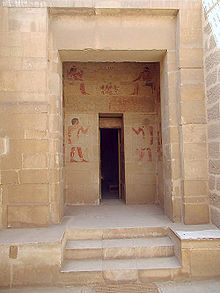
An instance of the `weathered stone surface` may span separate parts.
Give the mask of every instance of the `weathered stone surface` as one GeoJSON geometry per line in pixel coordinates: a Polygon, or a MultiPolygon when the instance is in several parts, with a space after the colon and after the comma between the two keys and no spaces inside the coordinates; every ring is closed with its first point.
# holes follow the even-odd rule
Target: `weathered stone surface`
{"type": "Polygon", "coordinates": [[[208,139],[217,139],[219,138],[220,128],[220,124],[218,123],[214,124],[212,124],[208,125],[208,139]]]}
{"type": "Polygon", "coordinates": [[[220,84],[217,84],[207,90],[207,100],[208,104],[214,103],[219,100],[220,92],[220,84]]]}
{"type": "Polygon", "coordinates": [[[212,69],[213,67],[213,65],[218,64],[220,63],[220,51],[215,51],[215,52],[211,54],[207,57],[206,56],[205,62],[206,70],[208,71],[212,69]]]}
{"type": "Polygon", "coordinates": [[[220,160],[209,160],[209,172],[212,174],[220,174],[220,160]]]}
{"type": "Polygon", "coordinates": [[[208,108],[207,112],[207,116],[209,121],[215,120],[220,118],[220,109],[219,111],[220,106],[219,103],[216,103],[215,105],[210,108],[208,108]]]}
{"type": "Polygon", "coordinates": [[[49,211],[48,206],[37,206],[32,205],[26,206],[22,206],[18,205],[20,206],[8,206],[8,226],[10,227],[31,226],[47,226],[49,223],[49,211]]]}
{"type": "Polygon", "coordinates": [[[209,87],[213,85],[217,82],[217,69],[215,68],[207,75],[206,80],[207,87],[209,87]]]}

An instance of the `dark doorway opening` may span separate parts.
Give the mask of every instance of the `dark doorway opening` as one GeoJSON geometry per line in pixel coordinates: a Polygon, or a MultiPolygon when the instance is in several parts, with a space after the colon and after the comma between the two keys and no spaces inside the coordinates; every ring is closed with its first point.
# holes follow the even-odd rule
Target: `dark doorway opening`
{"type": "Polygon", "coordinates": [[[101,195],[102,199],[119,199],[119,129],[100,129],[100,137],[101,159],[101,195]]]}

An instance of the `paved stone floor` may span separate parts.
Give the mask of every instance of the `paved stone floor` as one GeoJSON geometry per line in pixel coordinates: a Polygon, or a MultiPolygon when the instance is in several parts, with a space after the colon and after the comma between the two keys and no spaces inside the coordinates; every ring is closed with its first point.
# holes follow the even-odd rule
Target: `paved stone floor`
{"type": "Polygon", "coordinates": [[[103,287],[90,288],[84,287],[75,287],[57,288],[53,287],[37,288],[26,288],[4,289],[0,289],[0,293],[62,293],[102,293],[100,292],[107,293],[128,293],[132,292],[137,293],[194,293],[220,293],[220,280],[209,280],[207,281],[203,281],[181,282],[164,282],[153,284],[149,284],[137,285],[133,284],[111,285],[107,285],[103,287]]]}
{"type": "Polygon", "coordinates": [[[220,230],[215,226],[211,224],[205,225],[188,225],[173,223],[165,216],[163,211],[158,205],[125,205],[122,201],[114,200],[104,200],[99,206],[67,206],[65,209],[65,215],[61,224],[48,227],[34,228],[30,228],[4,229],[0,231],[0,244],[12,244],[35,243],[44,243],[48,242],[51,243],[60,242],[67,228],[75,229],[73,228],[101,228],[146,227],[170,227],[177,231],[197,231],[212,230],[219,233],[220,230]]]}

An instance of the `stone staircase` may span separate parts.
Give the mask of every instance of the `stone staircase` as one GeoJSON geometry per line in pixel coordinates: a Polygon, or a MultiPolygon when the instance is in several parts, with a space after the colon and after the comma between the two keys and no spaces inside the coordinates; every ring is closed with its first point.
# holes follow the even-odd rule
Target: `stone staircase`
{"type": "Polygon", "coordinates": [[[142,282],[165,279],[169,280],[179,273],[181,266],[174,254],[174,246],[171,240],[168,236],[168,232],[166,228],[157,227],[153,228],[134,228],[104,229],[97,234],[97,228],[93,235],[92,231],[85,230],[85,233],[81,230],[79,234],[74,231],[74,234],[68,233],[68,237],[66,243],[63,255],[63,261],[61,270],[61,274],[71,280],[80,283],[80,279],[83,284],[110,282],[142,282]]]}

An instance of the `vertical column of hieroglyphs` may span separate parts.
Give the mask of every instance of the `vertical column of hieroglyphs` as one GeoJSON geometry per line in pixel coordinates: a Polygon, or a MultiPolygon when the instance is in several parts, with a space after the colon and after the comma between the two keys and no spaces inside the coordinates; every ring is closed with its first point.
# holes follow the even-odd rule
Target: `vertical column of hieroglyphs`
{"type": "Polygon", "coordinates": [[[21,8],[11,7],[3,9],[1,21],[3,25],[1,25],[1,73],[0,93],[1,113],[0,118],[1,132],[0,136],[3,143],[3,150],[1,154],[1,183],[3,206],[3,219],[4,225],[12,226],[33,225],[46,225],[49,223],[48,192],[48,154],[49,150],[48,135],[48,104],[46,74],[47,74],[47,10],[43,8],[21,8]]]}
{"type": "Polygon", "coordinates": [[[220,38],[219,27],[220,23],[219,19],[220,9],[220,3],[217,1],[204,1],[204,14],[205,18],[204,25],[204,35],[205,57],[205,71],[206,93],[207,110],[208,130],[208,145],[209,167],[209,188],[210,204],[211,220],[220,228],[220,156],[220,104],[219,106],[220,98],[220,38]]]}
{"type": "Polygon", "coordinates": [[[182,136],[182,151],[183,155],[182,162],[183,188],[184,214],[184,223],[189,224],[209,223],[209,209],[207,183],[208,176],[207,159],[206,128],[206,116],[204,90],[203,53],[202,9],[202,1],[182,1],[179,17],[179,60],[180,84],[181,114],[182,136]]]}

